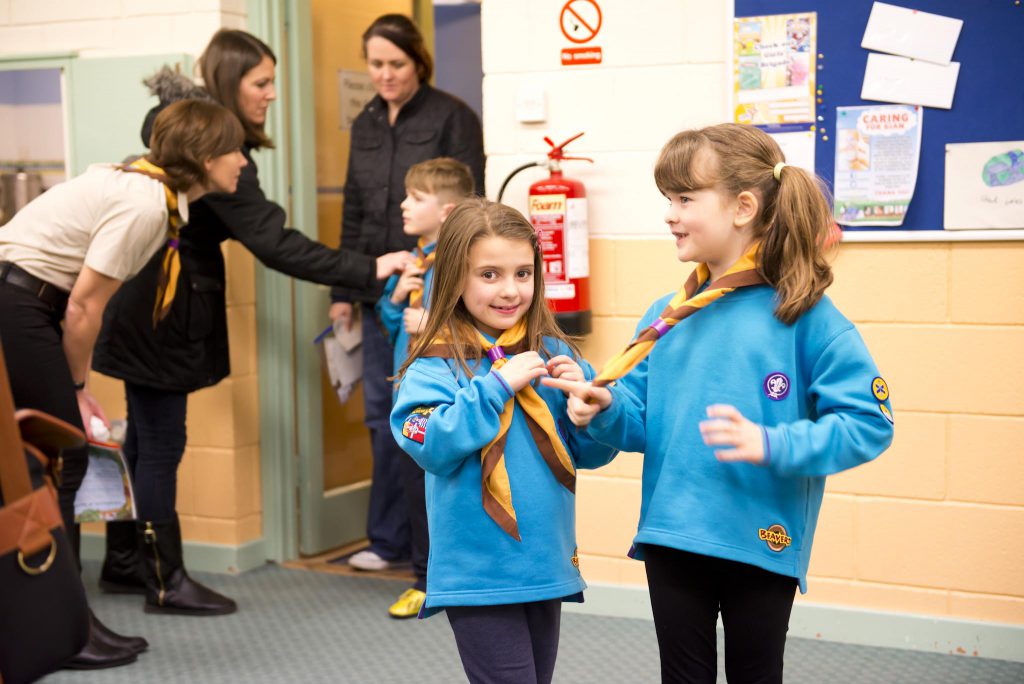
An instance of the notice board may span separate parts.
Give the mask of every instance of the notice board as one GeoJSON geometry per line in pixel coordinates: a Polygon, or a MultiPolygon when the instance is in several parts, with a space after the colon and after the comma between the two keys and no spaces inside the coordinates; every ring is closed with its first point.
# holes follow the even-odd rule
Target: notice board
{"type": "MultiPolygon", "coordinates": [[[[1024,5],[1009,0],[885,0],[889,4],[964,20],[963,27],[951,60],[962,64],[951,110],[924,107],[921,154],[916,189],[901,230],[934,231],[943,229],[945,146],[950,143],[1024,140],[1024,5]]],[[[823,93],[815,114],[824,118],[816,122],[815,171],[831,185],[834,176],[836,107],[884,103],[859,98],[869,51],[860,46],[874,0],[735,0],[735,17],[817,12],[817,82],[823,93]]],[[[844,231],[887,231],[891,228],[847,227],[844,231]]]]}

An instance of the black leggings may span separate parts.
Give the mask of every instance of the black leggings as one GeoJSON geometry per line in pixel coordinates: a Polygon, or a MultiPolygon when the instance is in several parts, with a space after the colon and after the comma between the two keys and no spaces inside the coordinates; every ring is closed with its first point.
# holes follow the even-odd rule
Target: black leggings
{"type": "MultiPolygon", "coordinates": [[[[81,430],[83,426],[69,366],[63,349],[61,322],[64,315],[26,291],[6,283],[0,283],[0,334],[15,407],[19,409],[36,409],[63,420],[81,430]]],[[[88,465],[88,451],[85,447],[62,451],[63,467],[58,492],[60,509],[64,524],[77,555],[78,551],[77,528],[74,524],[74,501],[88,465]]]]}
{"type": "Polygon", "coordinates": [[[660,655],[663,683],[714,684],[717,673],[717,616],[721,610],[725,634],[725,666],[729,683],[770,684],[782,682],[784,648],[797,580],[750,565],[659,546],[645,545],[643,549],[660,655]]]}

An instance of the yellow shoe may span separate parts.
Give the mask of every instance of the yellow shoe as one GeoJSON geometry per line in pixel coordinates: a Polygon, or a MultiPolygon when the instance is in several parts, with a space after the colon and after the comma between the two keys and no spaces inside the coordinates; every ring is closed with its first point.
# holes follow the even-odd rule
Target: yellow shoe
{"type": "Polygon", "coordinates": [[[424,592],[414,588],[410,588],[403,592],[396,602],[389,608],[388,613],[392,618],[401,619],[413,618],[417,616],[425,600],[426,596],[424,592]]]}

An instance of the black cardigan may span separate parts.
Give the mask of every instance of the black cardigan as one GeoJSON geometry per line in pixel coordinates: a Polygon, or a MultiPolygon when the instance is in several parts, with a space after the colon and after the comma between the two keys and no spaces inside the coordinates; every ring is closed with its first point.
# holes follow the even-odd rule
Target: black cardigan
{"type": "MultiPolygon", "coordinates": [[[[230,373],[225,293],[225,267],[220,244],[227,239],[236,239],[268,268],[302,279],[327,285],[365,289],[376,285],[376,257],[347,250],[334,250],[310,239],[298,231],[285,227],[286,214],[280,206],[267,199],[260,187],[255,163],[247,145],[243,150],[250,165],[243,168],[235,194],[210,193],[189,205],[189,223],[182,229],[180,238],[181,270],[171,312],[154,330],[152,318],[158,277],[164,252],[161,248],[143,270],[119,289],[104,311],[103,326],[93,355],[93,369],[107,375],[148,387],[170,391],[189,392],[215,384],[230,373]]],[[[147,119],[147,127],[155,115],[153,111],[147,119]]],[[[144,125],[143,138],[148,139],[144,125]]]]}

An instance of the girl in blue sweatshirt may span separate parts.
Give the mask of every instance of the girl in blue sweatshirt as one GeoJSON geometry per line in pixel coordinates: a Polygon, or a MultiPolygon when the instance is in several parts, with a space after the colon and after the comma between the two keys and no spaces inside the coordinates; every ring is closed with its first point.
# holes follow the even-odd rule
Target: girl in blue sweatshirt
{"type": "Polygon", "coordinates": [[[855,326],[822,294],[833,278],[824,254],[833,226],[830,209],[812,174],[786,164],[773,138],[753,126],[726,124],[678,133],[663,149],[655,168],[656,183],[669,202],[666,217],[680,261],[700,264],[679,293],[657,300],[640,321],[635,340],[591,384],[560,379],[542,381],[570,392],[568,411],[572,421],[604,444],[645,455],[639,525],[631,556],[645,560],[665,682],[714,682],[716,677],[716,619],[721,613],[726,639],[725,667],[729,682],[781,682],[786,633],[796,587],[806,591],[806,574],[826,476],[874,459],[892,443],[893,418],[888,389],[855,326]]]}
{"type": "Polygon", "coordinates": [[[575,538],[574,492],[576,467],[593,468],[606,464],[616,452],[573,428],[566,418],[566,399],[562,393],[534,382],[544,376],[583,382],[593,378],[593,369],[579,357],[577,347],[560,332],[544,300],[542,256],[535,230],[519,211],[480,199],[459,203],[442,227],[436,248],[435,274],[427,326],[402,369],[390,426],[398,442],[426,472],[426,502],[431,542],[423,616],[445,609],[470,682],[550,682],[554,670],[562,600],[580,601],[585,584],[579,572],[575,538]]]}

